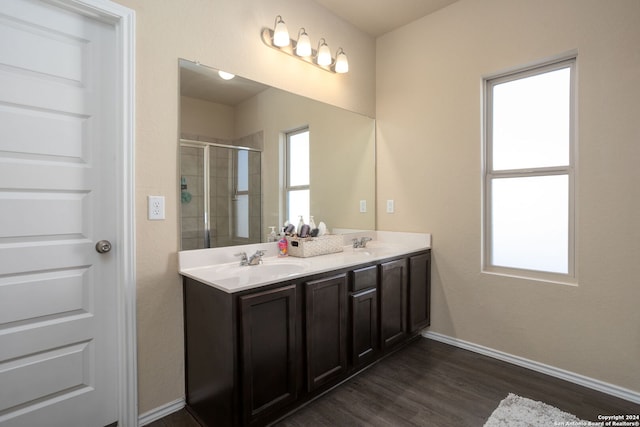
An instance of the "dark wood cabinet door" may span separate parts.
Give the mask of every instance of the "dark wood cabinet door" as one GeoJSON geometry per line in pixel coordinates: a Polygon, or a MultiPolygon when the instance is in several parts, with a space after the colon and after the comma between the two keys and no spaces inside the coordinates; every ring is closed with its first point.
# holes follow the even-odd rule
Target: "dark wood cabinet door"
{"type": "Polygon", "coordinates": [[[296,337],[296,286],[293,285],[239,297],[241,342],[240,357],[243,414],[246,426],[255,420],[296,400],[298,380],[295,367],[295,361],[297,352],[296,337]]]}
{"type": "Polygon", "coordinates": [[[345,273],[340,275],[307,282],[305,286],[306,312],[306,334],[308,390],[312,391],[345,373],[347,369],[347,281],[345,273]]]}
{"type": "Polygon", "coordinates": [[[406,307],[407,303],[407,266],[406,259],[401,259],[384,263],[380,265],[380,322],[381,346],[383,350],[389,349],[399,342],[403,341],[407,333],[406,325],[407,321],[406,307]]]}
{"type": "Polygon", "coordinates": [[[356,367],[374,360],[379,347],[378,342],[378,319],[377,300],[378,298],[377,289],[374,287],[350,295],[351,323],[351,361],[353,366],[356,367]]]}
{"type": "Polygon", "coordinates": [[[430,323],[430,272],[431,268],[430,261],[430,253],[427,253],[409,257],[409,303],[408,307],[409,315],[409,328],[410,332],[415,332],[429,325],[430,323]]]}

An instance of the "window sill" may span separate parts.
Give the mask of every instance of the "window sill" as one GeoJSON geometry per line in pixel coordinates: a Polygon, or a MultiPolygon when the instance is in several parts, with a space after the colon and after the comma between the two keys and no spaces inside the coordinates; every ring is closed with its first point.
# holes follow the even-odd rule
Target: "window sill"
{"type": "Polygon", "coordinates": [[[523,270],[500,267],[484,267],[481,272],[482,274],[506,277],[523,280],[539,282],[558,285],[579,286],[577,277],[562,274],[542,272],[541,271],[523,270]]]}

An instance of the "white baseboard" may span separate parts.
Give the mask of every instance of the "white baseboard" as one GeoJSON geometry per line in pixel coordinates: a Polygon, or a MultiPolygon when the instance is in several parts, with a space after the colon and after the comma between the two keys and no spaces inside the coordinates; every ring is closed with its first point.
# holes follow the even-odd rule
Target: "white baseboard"
{"type": "Polygon", "coordinates": [[[629,401],[640,404],[640,393],[635,391],[618,386],[572,372],[503,352],[498,350],[430,331],[421,333],[423,337],[438,341],[468,350],[503,361],[555,377],[629,401]]]}
{"type": "Polygon", "coordinates": [[[142,427],[151,423],[157,420],[180,410],[185,407],[185,399],[181,398],[156,408],[143,414],[140,414],[138,418],[138,426],[142,427]]]}

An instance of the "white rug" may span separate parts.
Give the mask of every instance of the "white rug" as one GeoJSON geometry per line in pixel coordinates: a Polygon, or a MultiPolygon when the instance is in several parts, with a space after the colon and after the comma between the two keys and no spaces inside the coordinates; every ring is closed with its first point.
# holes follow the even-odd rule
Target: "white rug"
{"type": "Polygon", "coordinates": [[[573,415],[562,411],[554,407],[544,403],[521,397],[511,393],[504,399],[503,399],[484,425],[484,427],[539,427],[562,426],[572,426],[589,425],[586,421],[581,420],[573,415]]]}

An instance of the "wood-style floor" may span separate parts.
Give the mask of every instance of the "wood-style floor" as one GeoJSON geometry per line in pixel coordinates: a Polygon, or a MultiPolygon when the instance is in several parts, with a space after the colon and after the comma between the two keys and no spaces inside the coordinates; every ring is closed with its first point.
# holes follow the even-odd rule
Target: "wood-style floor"
{"type": "MultiPolygon", "coordinates": [[[[354,426],[371,427],[435,426],[481,427],[503,398],[512,393],[549,404],[585,420],[596,421],[599,415],[640,414],[640,406],[581,386],[436,341],[421,338],[276,424],[277,427],[323,427],[354,426]]],[[[184,409],[148,425],[152,427],[199,427],[197,423],[184,409]]]]}

